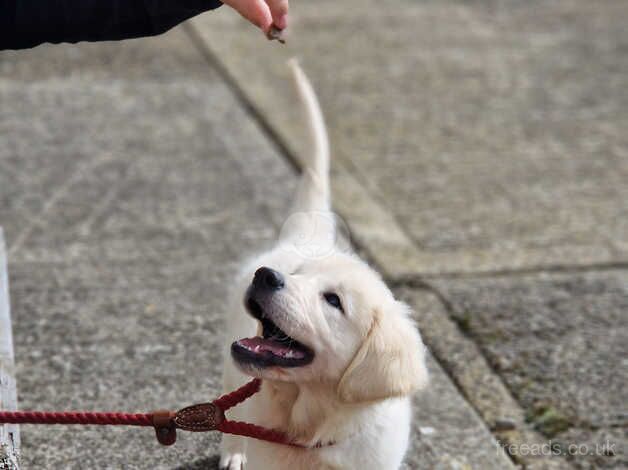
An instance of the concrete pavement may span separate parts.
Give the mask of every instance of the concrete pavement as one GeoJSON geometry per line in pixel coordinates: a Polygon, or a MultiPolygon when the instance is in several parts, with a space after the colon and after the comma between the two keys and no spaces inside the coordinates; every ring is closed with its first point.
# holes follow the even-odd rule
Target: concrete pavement
{"type": "MultiPolygon", "coordinates": [[[[332,135],[335,205],[350,227],[353,240],[413,307],[429,348],[433,385],[417,397],[413,444],[405,466],[410,469],[507,469],[523,463],[529,468],[625,468],[626,464],[626,333],[628,266],[626,123],[627,9],[623,2],[457,2],[361,2],[294,4],[294,32],[286,48],[261,43],[253,31],[227,9],[203,16],[163,37],[115,44],[43,47],[22,53],[0,53],[0,218],[8,243],[20,405],[24,408],[150,409],[204,400],[219,393],[222,300],[238,261],[274,240],[294,186],[304,128],[283,65],[284,57],[299,54],[321,97],[332,135]],[[530,455],[521,446],[557,442],[563,456],[530,455]],[[593,455],[569,454],[571,444],[586,445],[593,455]],[[614,447],[595,453],[595,446],[608,441],[614,447]]],[[[183,434],[174,449],[159,448],[148,430],[39,428],[22,427],[24,468],[216,468],[217,437],[183,434]]]]}
{"type": "MultiPolygon", "coordinates": [[[[116,44],[51,47],[2,56],[0,90],[5,106],[0,126],[8,144],[2,147],[2,220],[8,235],[20,405],[26,409],[102,409],[140,411],[206,400],[220,393],[221,331],[224,298],[239,260],[273,241],[294,187],[296,173],[184,33],[181,29],[161,38],[116,44]]],[[[216,468],[217,436],[182,435],[175,448],[159,448],[150,430],[98,428],[22,427],[24,468],[216,468]]],[[[507,468],[512,465],[484,424],[437,363],[432,360],[433,388],[417,398],[418,417],[407,468],[507,468]]]]}

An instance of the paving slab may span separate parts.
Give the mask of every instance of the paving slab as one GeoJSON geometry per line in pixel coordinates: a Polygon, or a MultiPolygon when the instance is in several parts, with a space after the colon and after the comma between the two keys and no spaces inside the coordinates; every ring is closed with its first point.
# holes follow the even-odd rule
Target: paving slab
{"type": "Polygon", "coordinates": [[[458,325],[450,316],[447,308],[448,302],[443,300],[435,291],[426,286],[418,287],[404,286],[396,289],[398,296],[405,301],[414,309],[425,343],[433,353],[467,399],[471,403],[503,448],[515,462],[527,470],[565,470],[573,468],[563,456],[544,452],[532,452],[525,449],[544,449],[547,445],[547,438],[534,429],[534,425],[528,422],[526,412],[517,401],[504,382],[483,355],[479,347],[458,325]]]}
{"type": "MultiPolygon", "coordinates": [[[[345,171],[350,173],[386,211],[373,210],[372,226],[392,227],[390,240],[383,240],[380,233],[363,237],[374,257],[380,257],[391,273],[402,277],[417,273],[475,272],[628,262],[626,212],[628,165],[628,106],[627,3],[615,0],[554,2],[473,1],[322,1],[293,7],[293,28],[286,47],[261,47],[251,28],[226,9],[193,22],[211,52],[224,66],[226,72],[296,155],[303,150],[294,100],[285,77],[284,59],[297,55],[314,81],[328,119],[334,153],[345,171]],[[408,242],[419,250],[408,250],[408,242]]],[[[338,204],[351,225],[352,207],[346,207],[338,204]]]]}
{"type": "MultiPolygon", "coordinates": [[[[11,204],[0,206],[2,223],[7,229],[20,403],[24,409],[75,409],[144,411],[160,407],[174,407],[215,397],[220,389],[222,316],[229,284],[240,259],[274,241],[297,178],[293,170],[180,28],[162,37],[114,44],[44,47],[23,53],[0,53],[1,131],[0,162],[11,171],[0,172],[0,195],[11,204]]],[[[172,449],[159,447],[149,429],[22,427],[22,453],[25,468],[178,468],[217,468],[217,436],[184,435],[172,449]]],[[[430,362],[434,386],[416,399],[417,416],[407,469],[508,468],[513,466],[470,405],[462,397],[438,364],[430,362]]]]}
{"type": "Polygon", "coordinates": [[[628,363],[628,270],[556,274],[539,273],[523,276],[429,281],[449,302],[452,314],[462,330],[473,338],[526,411],[527,420],[549,439],[555,442],[569,454],[569,446],[587,446],[588,453],[575,449],[570,458],[578,468],[625,468],[628,464],[628,363]]]}

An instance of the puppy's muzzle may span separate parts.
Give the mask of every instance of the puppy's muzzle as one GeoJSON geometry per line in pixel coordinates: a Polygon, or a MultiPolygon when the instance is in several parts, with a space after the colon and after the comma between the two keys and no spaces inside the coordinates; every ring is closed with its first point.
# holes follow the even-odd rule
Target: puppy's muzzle
{"type": "Polygon", "coordinates": [[[314,358],[314,352],[308,347],[290,336],[275,323],[274,296],[279,294],[285,286],[285,280],[281,273],[267,267],[261,267],[255,272],[252,283],[248,289],[244,299],[245,306],[251,316],[260,321],[261,330],[258,336],[236,340],[231,347],[231,354],[235,361],[242,365],[251,365],[257,368],[271,367],[276,366],[284,368],[300,367],[310,364],[314,358]]]}

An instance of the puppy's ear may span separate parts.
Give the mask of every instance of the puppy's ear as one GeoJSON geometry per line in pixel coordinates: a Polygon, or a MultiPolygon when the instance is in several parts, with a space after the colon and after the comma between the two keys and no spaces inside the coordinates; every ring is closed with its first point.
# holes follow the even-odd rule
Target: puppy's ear
{"type": "Polygon", "coordinates": [[[378,311],[374,316],[374,320],[366,339],[345,371],[338,385],[337,393],[344,403],[356,403],[407,395],[427,385],[428,375],[425,360],[425,349],[416,327],[406,314],[409,308],[399,303],[404,312],[394,312],[388,316],[378,311]]]}

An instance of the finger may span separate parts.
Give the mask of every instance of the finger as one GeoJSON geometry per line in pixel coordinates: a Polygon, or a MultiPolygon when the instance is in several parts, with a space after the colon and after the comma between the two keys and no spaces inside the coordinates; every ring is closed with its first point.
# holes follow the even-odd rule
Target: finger
{"type": "Polygon", "coordinates": [[[287,18],[289,6],[288,0],[266,0],[272,16],[272,20],[276,27],[282,30],[287,27],[287,18]]]}
{"type": "Polygon", "coordinates": [[[263,0],[223,0],[223,2],[238,11],[242,16],[261,29],[266,33],[269,29],[273,21],[269,7],[263,0]]]}

